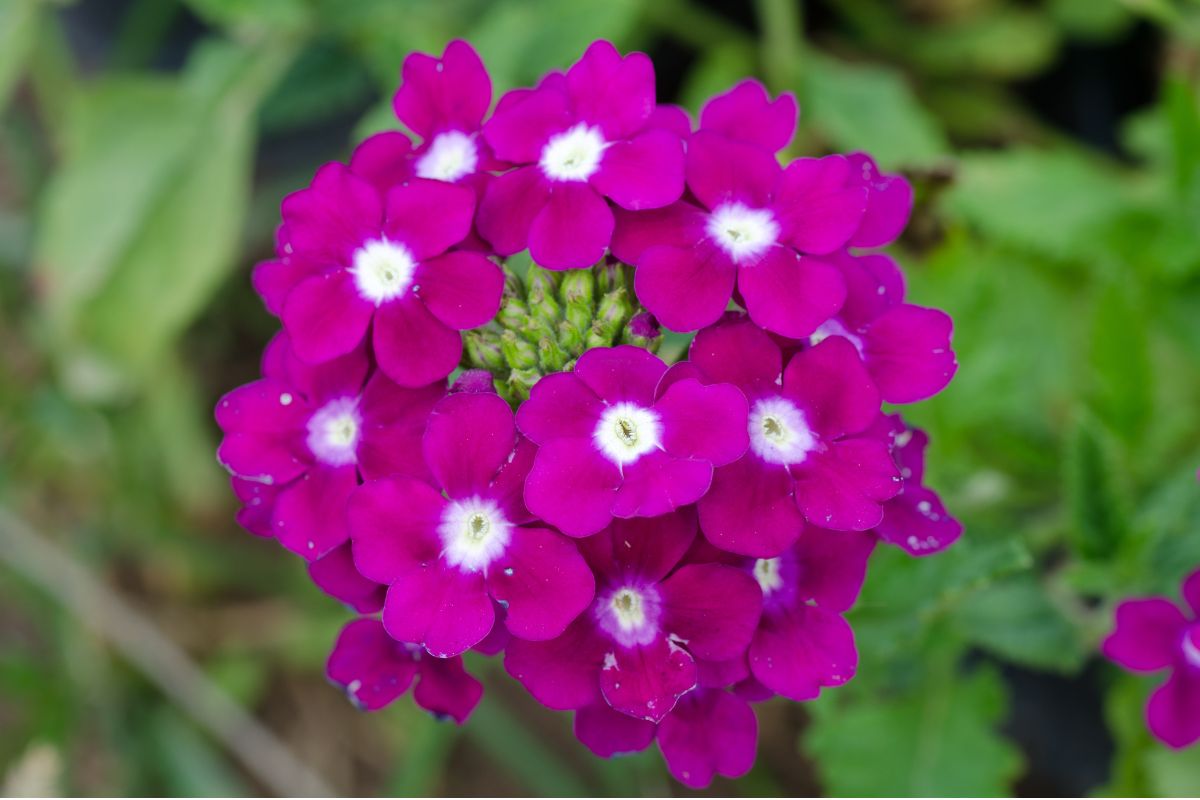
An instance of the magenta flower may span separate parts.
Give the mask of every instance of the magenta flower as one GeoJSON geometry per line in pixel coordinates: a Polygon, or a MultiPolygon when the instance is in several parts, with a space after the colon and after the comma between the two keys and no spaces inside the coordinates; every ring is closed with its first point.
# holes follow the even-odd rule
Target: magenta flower
{"type": "Polygon", "coordinates": [[[703,130],[690,137],[687,156],[687,185],[699,206],[686,200],[659,211],[619,215],[612,251],[620,260],[636,265],[635,286],[640,301],[668,328],[679,331],[695,330],[718,321],[736,291],[754,322],[773,332],[790,337],[807,336],[842,306],[846,288],[835,268],[802,254],[828,254],[843,246],[860,222],[866,196],[864,187],[847,185],[851,168],[845,158],[799,159],[783,170],[769,151],[703,130]]]}
{"type": "Polygon", "coordinates": [[[517,436],[510,407],[495,394],[466,392],[448,396],[434,408],[421,446],[437,487],[404,476],[369,481],[353,493],[348,512],[356,566],[366,578],[390,585],[382,618],[388,631],[396,640],[421,644],[435,657],[457,655],[485,639],[495,624],[494,600],[508,609],[505,624],[514,636],[533,639],[555,638],[593,600],[593,576],[572,541],[544,527],[526,525],[535,521],[521,502],[521,490],[528,472],[532,445],[517,436]]]}
{"type": "Polygon", "coordinates": [[[723,94],[714,97],[705,103],[700,114],[700,129],[718,134],[730,140],[756,146],[775,154],[789,145],[794,135],[799,113],[795,98],[791,93],[784,93],[771,100],[764,86],[757,80],[748,79],[740,82],[723,94]]]}
{"type": "Polygon", "coordinates": [[[216,419],[225,435],[218,450],[218,461],[242,481],[271,487],[267,494],[256,494],[243,487],[239,491],[252,506],[256,528],[269,516],[270,530],[283,546],[311,560],[318,559],[348,539],[343,513],[346,500],[361,478],[395,474],[423,477],[429,473],[417,450],[428,413],[445,391],[444,381],[413,389],[398,386],[378,371],[367,380],[368,364],[362,350],[313,367],[293,357],[287,337],[280,334],[264,354],[263,378],[229,392],[216,406],[216,419]]]}
{"type": "MultiPolygon", "coordinates": [[[[592,709],[601,703],[638,720],[660,723],[675,705],[677,699],[697,686],[697,658],[719,661],[738,657],[747,648],[761,612],[761,593],[748,573],[728,565],[680,563],[696,536],[695,516],[690,510],[650,519],[616,520],[607,531],[580,541],[580,548],[598,578],[594,604],[558,638],[541,642],[513,640],[506,651],[505,668],[545,705],[561,710],[592,709]]],[[[621,725],[616,733],[626,736],[636,733],[637,726],[621,725]]],[[[601,727],[612,725],[602,718],[589,721],[601,727]]],[[[602,750],[604,739],[596,735],[602,750]]]]}
{"type": "Polygon", "coordinates": [[[1182,595],[1187,607],[1185,611],[1166,597],[1156,597],[1123,601],[1116,608],[1116,627],[1101,646],[1104,655],[1125,669],[1136,672],[1170,671],[1167,680],[1151,696],[1146,709],[1147,722],[1153,735],[1173,748],[1183,748],[1200,741],[1200,618],[1200,569],[1187,577],[1182,586],[1182,595]]]}
{"type": "Polygon", "coordinates": [[[283,214],[292,259],[310,271],[287,295],[281,317],[300,358],[317,364],[359,347],[373,321],[372,346],[380,368],[402,386],[422,385],[443,378],[457,366],[463,348],[459,331],[483,325],[496,315],[504,282],[498,266],[477,252],[446,251],[469,235],[476,200],[470,188],[416,178],[383,192],[338,163],[320,169],[311,186],[284,199],[283,214]]]}
{"type": "Polygon", "coordinates": [[[792,356],[784,369],[781,349],[771,337],[744,317],[736,317],[700,332],[692,343],[689,365],[674,367],[672,379],[693,374],[707,381],[726,381],[742,389],[749,403],[748,428],[750,447],[740,460],[715,470],[711,489],[698,503],[701,526],[707,539],[719,548],[744,555],[771,557],[784,552],[799,536],[805,522],[840,530],[867,530],[881,522],[884,503],[901,489],[900,474],[884,438],[869,431],[879,414],[880,397],[851,344],[836,337],[792,356]]]}
{"type": "Polygon", "coordinates": [[[913,189],[904,176],[881,173],[873,159],[866,153],[857,152],[845,156],[851,165],[851,184],[865,186],[868,191],[866,208],[859,226],[848,242],[848,246],[865,248],[882,247],[897,239],[907,224],[913,206],[913,189]]]}
{"type": "Polygon", "coordinates": [[[492,96],[491,82],[484,65],[475,50],[467,42],[456,40],[447,43],[441,60],[422,53],[412,53],[405,59],[402,70],[403,82],[392,100],[396,116],[424,141],[415,153],[413,168],[417,177],[452,182],[462,181],[501,165],[495,163],[488,148],[479,136],[492,96]]]}
{"type": "Polygon", "coordinates": [[[552,374],[541,378],[517,413],[518,426],[539,448],[525,488],[525,499],[532,513],[571,536],[587,536],[604,528],[614,517],[657,516],[698,500],[709,489],[714,468],[740,458],[747,446],[745,397],[733,385],[705,385],[695,380],[678,381],[663,393],[655,393],[667,367],[659,358],[640,348],[624,346],[591,349],[579,358],[573,372],[552,374]]]}
{"type": "Polygon", "coordinates": [[[923,484],[924,470],[924,455],[929,439],[925,431],[906,427],[896,414],[895,421],[899,428],[893,439],[893,455],[900,468],[902,479],[901,492],[885,504],[883,519],[874,529],[879,538],[916,556],[930,555],[942,551],[958,540],[963,530],[962,524],[949,514],[938,495],[923,484]]]}
{"type": "Polygon", "coordinates": [[[957,363],[951,344],[953,325],[951,318],[940,310],[903,303],[904,286],[900,270],[890,258],[879,254],[856,257],[843,253],[830,261],[842,271],[848,290],[846,302],[838,314],[818,327],[810,339],[814,344],[830,336],[841,336],[854,345],[885,400],[891,403],[910,403],[929,398],[944,389],[956,373],[957,363]]]}
{"type": "Polygon", "coordinates": [[[513,92],[503,97],[482,133],[497,157],[518,167],[490,182],[479,210],[478,229],[499,255],[510,255],[529,247],[534,262],[551,269],[590,267],[606,254],[615,221],[606,198],[620,207],[633,210],[663,207],[678,200],[683,190],[683,144],[673,131],[679,117],[669,111],[659,117],[670,128],[649,126],[656,107],[654,68],[646,54],[633,53],[623,58],[610,42],[596,41],[564,76],[550,76],[536,89],[513,92]]]}
{"type": "Polygon", "coordinates": [[[378,620],[361,618],[344,625],[328,659],[327,676],[331,682],[343,688],[348,698],[361,710],[374,711],[383,708],[405,693],[416,678],[414,697],[417,704],[437,717],[453,719],[459,724],[464,723],[482,696],[483,686],[465,671],[460,657],[441,659],[431,657],[417,646],[398,642],[389,637],[378,620]]]}
{"type": "Polygon", "coordinates": [[[857,653],[852,630],[841,614],[852,606],[863,584],[868,559],[876,541],[870,534],[852,531],[835,532],[808,525],[796,543],[777,558],[755,560],[751,569],[763,593],[763,615],[748,652],[749,666],[754,679],[773,692],[799,702],[817,698],[821,688],[841,685],[852,678],[857,666],[857,653]]]}
{"type": "Polygon", "coordinates": [[[351,544],[347,541],[308,565],[309,576],[315,585],[328,595],[340,601],[359,614],[373,614],[382,610],[387,587],[363,577],[354,566],[351,544]]]}
{"type": "Polygon", "coordinates": [[[718,688],[699,688],[680,698],[674,709],[659,725],[657,733],[658,745],[671,774],[684,785],[693,789],[707,788],[716,774],[731,778],[740,777],[749,771],[755,760],[758,731],[757,719],[751,706],[739,696],[718,688]]]}

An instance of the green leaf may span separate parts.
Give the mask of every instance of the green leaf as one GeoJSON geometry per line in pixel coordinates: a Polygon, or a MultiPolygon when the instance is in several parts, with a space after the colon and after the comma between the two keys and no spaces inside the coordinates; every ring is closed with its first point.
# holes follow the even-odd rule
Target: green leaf
{"type": "Polygon", "coordinates": [[[1017,749],[999,736],[995,729],[1005,713],[1005,692],[999,679],[993,671],[981,668],[967,677],[951,676],[926,684],[919,691],[891,697],[864,697],[840,701],[839,693],[830,693],[811,705],[816,720],[804,739],[805,748],[815,759],[826,793],[835,796],[1007,796],[1011,780],[1018,774],[1021,762],[1017,749]]]}
{"type": "Polygon", "coordinates": [[[1009,245],[1061,260],[1084,260],[1094,253],[1093,239],[1101,228],[1129,205],[1125,183],[1120,173],[1104,162],[1064,149],[1042,151],[1024,148],[1014,148],[1001,152],[976,152],[961,156],[959,175],[955,185],[945,197],[945,208],[986,235],[1009,245]]]}
{"type": "Polygon", "coordinates": [[[1119,482],[1112,444],[1102,426],[1087,414],[1080,414],[1068,440],[1064,464],[1065,494],[1071,510],[1070,538],[1075,550],[1086,559],[1103,559],[1113,556],[1131,534],[1128,505],[1119,482]]]}
{"type": "Polygon", "coordinates": [[[1148,334],[1148,321],[1140,305],[1137,286],[1130,281],[1114,280],[1103,286],[1096,301],[1089,344],[1089,376],[1091,385],[1087,387],[1091,407],[1100,419],[1127,441],[1133,441],[1143,430],[1151,411],[1154,386],[1154,371],[1150,361],[1148,334]]]}
{"type": "Polygon", "coordinates": [[[308,3],[303,0],[184,0],[196,15],[209,24],[234,29],[242,33],[262,34],[270,32],[297,32],[307,27],[312,22],[312,13],[308,3]]]}
{"type": "Polygon", "coordinates": [[[154,712],[150,719],[149,729],[144,731],[150,764],[154,764],[167,794],[182,797],[215,796],[246,796],[248,788],[215,747],[168,707],[154,712]]]}
{"type": "Polygon", "coordinates": [[[1180,75],[1167,77],[1162,89],[1169,130],[1175,182],[1181,193],[1200,179],[1200,104],[1194,84],[1180,75]]]}
{"type": "Polygon", "coordinates": [[[257,105],[292,59],[292,46],[241,46],[215,43],[197,50],[182,81],[146,78],[106,79],[82,94],[72,114],[72,137],[64,164],[49,186],[35,244],[35,267],[42,283],[53,331],[70,375],[78,371],[72,364],[83,363],[94,380],[78,389],[88,396],[104,395],[135,384],[207,302],[236,259],[249,194],[257,105]]]}
{"type": "Polygon", "coordinates": [[[1002,6],[989,13],[979,14],[959,22],[929,26],[914,27],[907,46],[908,54],[925,71],[944,76],[961,77],[965,71],[995,78],[1016,78],[1031,74],[1043,68],[1054,56],[1059,43],[1057,32],[1044,14],[1036,11],[1002,6]]]}
{"type": "Polygon", "coordinates": [[[893,169],[903,165],[927,164],[946,154],[949,146],[935,119],[921,107],[908,84],[895,70],[883,66],[868,64],[853,64],[810,51],[805,60],[802,93],[805,121],[817,128],[840,150],[864,150],[870,152],[884,169],[893,169]]]}
{"type": "Polygon", "coordinates": [[[21,75],[36,38],[35,33],[38,24],[41,0],[6,0],[0,4],[0,112],[5,109],[12,91],[21,75]]]}
{"type": "Polygon", "coordinates": [[[953,614],[953,624],[963,638],[1009,661],[1040,669],[1070,673],[1079,668],[1087,655],[1076,629],[1060,608],[1052,601],[1045,589],[1033,576],[1026,575],[995,584],[966,597],[953,614]]]}

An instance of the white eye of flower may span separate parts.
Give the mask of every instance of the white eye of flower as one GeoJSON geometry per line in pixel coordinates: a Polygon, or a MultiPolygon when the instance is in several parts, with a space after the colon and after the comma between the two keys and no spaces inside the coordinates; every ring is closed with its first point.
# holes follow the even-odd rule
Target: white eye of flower
{"type": "Polygon", "coordinates": [[[778,557],[770,559],[758,559],[755,563],[753,570],[754,575],[765,597],[783,586],[783,578],[781,572],[781,561],[778,557]]]}
{"type": "Polygon", "coordinates": [[[1200,624],[1194,624],[1185,634],[1183,638],[1182,645],[1183,654],[1186,661],[1194,667],[1200,668],[1200,629],[1200,624]]]}
{"type": "Polygon", "coordinates": [[[566,131],[552,136],[542,149],[539,164],[545,176],[555,181],[587,181],[599,168],[607,145],[599,128],[580,123],[566,131]]]}
{"type": "Polygon", "coordinates": [[[329,402],[316,411],[308,420],[306,442],[310,451],[318,461],[330,466],[344,466],[357,462],[357,448],[361,431],[361,419],[356,398],[342,397],[329,402]]]}
{"type": "Polygon", "coordinates": [[[755,454],[769,463],[784,464],[801,463],[818,444],[817,436],[810,429],[802,411],[791,402],[781,397],[761,399],[755,403],[750,412],[748,425],[751,448],[755,454]]]}
{"type": "Polygon", "coordinates": [[[780,228],[772,213],[766,209],[753,209],[737,201],[719,206],[711,212],[706,227],[706,232],[729,257],[736,262],[751,260],[763,255],[778,239],[780,228]]]}
{"type": "Polygon", "coordinates": [[[369,240],[353,253],[353,265],[350,269],[360,296],[377,306],[403,295],[411,286],[416,266],[416,262],[408,249],[402,245],[383,239],[369,240]]]}
{"type": "Polygon", "coordinates": [[[448,564],[469,572],[484,570],[490,563],[503,554],[511,538],[511,525],[494,501],[475,497],[471,499],[451,502],[444,512],[438,529],[444,547],[443,556],[448,564]]]}
{"type": "Polygon", "coordinates": [[[651,409],[627,402],[610,405],[602,415],[593,432],[593,441],[599,450],[614,463],[621,465],[633,463],[647,453],[659,447],[661,436],[661,423],[657,414],[651,409]]]}
{"type": "Polygon", "coordinates": [[[447,131],[434,137],[425,153],[418,159],[415,169],[417,177],[453,182],[475,173],[479,159],[478,151],[473,137],[459,131],[447,131]]]}
{"type": "Polygon", "coordinates": [[[598,597],[594,613],[601,629],[622,645],[628,647],[651,642],[659,635],[659,619],[661,615],[661,599],[654,586],[626,584],[598,597]]]}

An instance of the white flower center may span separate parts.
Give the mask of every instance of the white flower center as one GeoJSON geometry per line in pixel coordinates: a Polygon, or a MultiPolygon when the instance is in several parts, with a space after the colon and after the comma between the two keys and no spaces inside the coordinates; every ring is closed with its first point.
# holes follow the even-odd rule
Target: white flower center
{"type": "Polygon", "coordinates": [[[594,611],[600,627],[622,646],[629,647],[651,643],[659,633],[659,619],[661,615],[661,598],[653,586],[636,586],[627,584],[599,597],[594,611]]]}
{"type": "Polygon", "coordinates": [[[492,501],[477,497],[471,499],[451,502],[444,512],[438,529],[444,547],[442,555],[448,564],[469,572],[485,570],[490,563],[503,554],[511,538],[511,525],[497,505],[492,501]]]}
{"type": "Polygon", "coordinates": [[[765,597],[783,586],[783,578],[781,572],[781,558],[772,558],[770,559],[758,559],[755,563],[753,570],[754,575],[765,597]]]}
{"type": "Polygon", "coordinates": [[[552,136],[543,148],[539,163],[544,174],[553,181],[587,181],[599,168],[607,145],[599,128],[590,126],[585,123],[580,123],[566,131],[552,136]]]}
{"type": "Polygon", "coordinates": [[[651,409],[627,402],[610,405],[602,415],[593,432],[593,442],[602,453],[617,465],[631,464],[659,446],[661,437],[661,423],[657,414],[651,409]]]}
{"type": "Polygon", "coordinates": [[[451,182],[455,182],[475,172],[479,161],[478,151],[472,136],[459,131],[447,131],[434,137],[425,153],[420,157],[416,164],[416,173],[418,177],[451,182]]]}
{"type": "Polygon", "coordinates": [[[751,208],[739,202],[734,202],[720,205],[710,213],[706,228],[707,233],[736,263],[761,257],[771,246],[776,244],[781,229],[770,210],[751,208]]]}
{"type": "Polygon", "coordinates": [[[769,463],[782,464],[793,464],[802,462],[817,445],[817,438],[809,427],[802,411],[791,402],[781,397],[763,398],[754,404],[749,416],[749,435],[751,448],[755,454],[769,463]]]}
{"type": "Polygon", "coordinates": [[[1193,667],[1200,668],[1200,634],[1200,624],[1195,624],[1184,635],[1182,643],[1182,649],[1185,660],[1193,667]]]}
{"type": "Polygon", "coordinates": [[[342,466],[357,463],[357,448],[361,431],[361,416],[359,412],[357,398],[343,397],[329,402],[316,411],[309,419],[307,425],[307,444],[310,451],[317,460],[329,466],[342,466]]]}
{"type": "Polygon", "coordinates": [[[818,327],[809,338],[810,344],[815,346],[831,336],[841,336],[854,345],[860,356],[863,356],[863,343],[861,338],[853,333],[839,320],[831,318],[818,327]]]}
{"type": "Polygon", "coordinates": [[[409,250],[402,245],[383,239],[369,240],[354,252],[351,272],[360,295],[377,306],[403,295],[410,287],[417,264],[409,250]]]}

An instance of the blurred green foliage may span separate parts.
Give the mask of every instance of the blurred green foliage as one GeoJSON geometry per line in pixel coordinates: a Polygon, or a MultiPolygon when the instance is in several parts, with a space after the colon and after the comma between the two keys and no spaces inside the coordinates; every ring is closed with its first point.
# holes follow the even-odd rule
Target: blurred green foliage
{"type": "MultiPolygon", "coordinates": [[[[857,680],[809,705],[803,725],[777,705],[764,708],[760,765],[726,792],[936,795],[1091,789],[1109,795],[1192,793],[1200,783],[1199,751],[1172,753],[1149,739],[1140,711],[1150,684],[1095,662],[1116,599],[1136,593],[1169,593],[1200,560],[1200,9],[1196,0],[853,0],[724,4],[685,0],[101,0],[0,0],[0,501],[142,609],[200,664],[212,680],[258,714],[340,791],[356,793],[658,794],[675,791],[653,753],[613,765],[592,759],[571,740],[566,721],[510,689],[497,664],[478,663],[490,694],[465,729],[436,723],[403,701],[380,715],[360,716],[320,682],[322,658],[345,614],[311,587],[297,561],[234,528],[230,495],[215,462],[211,405],[222,391],[251,377],[272,323],[249,290],[248,266],[269,253],[279,199],[371,131],[395,127],[389,103],[404,55],[465,36],[482,52],[500,92],[569,63],[596,37],[658,55],[668,97],[690,107],[749,73],[800,97],[803,125],[793,153],[864,149],[914,181],[919,201],[910,231],[894,250],[909,271],[911,299],[953,314],[961,371],[946,393],[905,413],[931,433],[930,478],[968,530],[949,553],[921,560],[881,550],[853,618],[863,659],[857,680]],[[1064,675],[1102,702],[1115,756],[1088,784],[1058,783],[1032,760],[1012,711],[1029,673],[1064,675]],[[1115,155],[1045,120],[1029,89],[1085,48],[1112,58],[1133,36],[1150,63],[1142,105],[1120,121],[1115,155]],[[108,16],[107,37],[81,34],[108,16]]],[[[206,736],[103,640],[90,634],[0,556],[0,784],[9,792],[232,794],[261,791],[220,742],[206,736]]]]}

